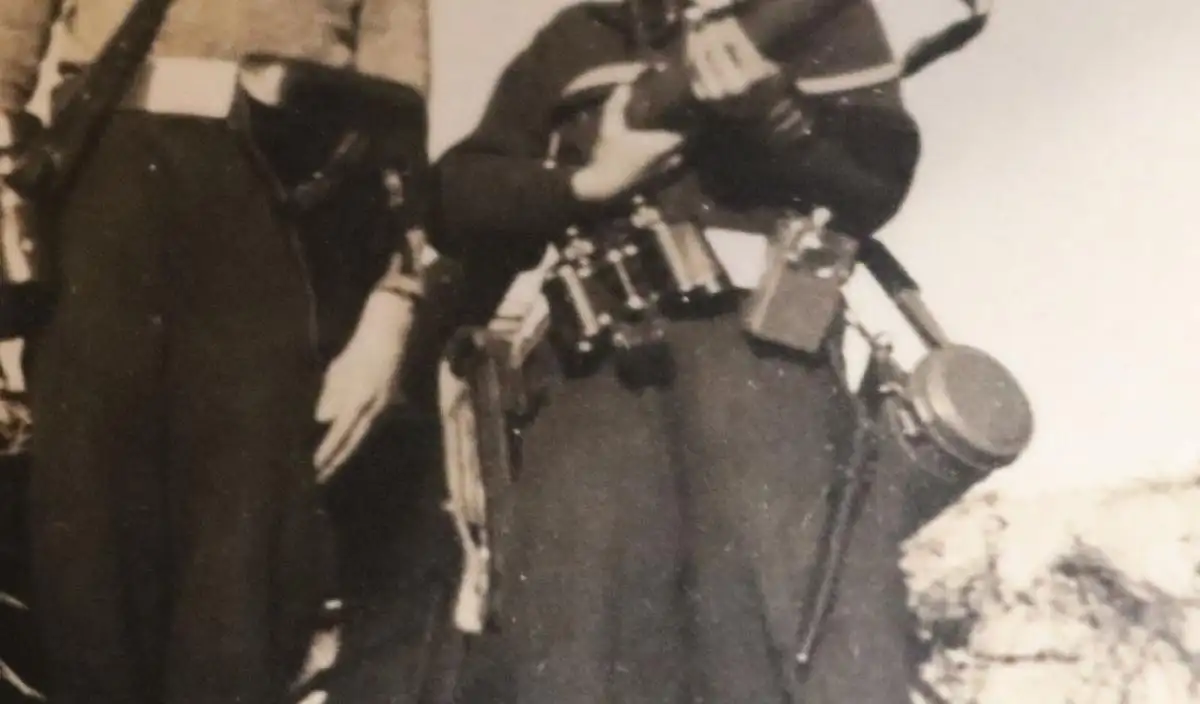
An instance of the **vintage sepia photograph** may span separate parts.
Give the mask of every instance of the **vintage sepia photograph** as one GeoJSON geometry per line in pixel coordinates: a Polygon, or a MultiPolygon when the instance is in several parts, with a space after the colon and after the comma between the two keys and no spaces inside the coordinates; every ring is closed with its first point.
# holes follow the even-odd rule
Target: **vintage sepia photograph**
{"type": "Polygon", "coordinates": [[[1200,239],[1193,236],[1200,141],[1188,76],[1200,68],[1200,3],[1179,0],[0,0],[0,704],[1016,704],[1189,704],[1200,701],[1200,321],[1186,303],[1197,291],[1200,239]]]}

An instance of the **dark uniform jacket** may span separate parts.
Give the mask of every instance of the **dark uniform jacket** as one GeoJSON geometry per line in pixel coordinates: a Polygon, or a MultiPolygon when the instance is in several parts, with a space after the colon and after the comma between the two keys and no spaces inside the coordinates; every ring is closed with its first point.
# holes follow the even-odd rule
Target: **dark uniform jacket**
{"type": "MultiPolygon", "coordinates": [[[[444,154],[436,170],[440,186],[442,209],[432,236],[439,251],[463,262],[481,288],[486,280],[501,288],[520,270],[535,266],[548,242],[588,214],[573,195],[569,178],[585,157],[566,146],[556,169],[544,166],[556,106],[563,89],[580,74],[601,65],[637,59],[632,28],[622,4],[586,3],[568,8],[553,18],[504,72],[476,132],[444,154]]],[[[712,115],[709,125],[688,143],[688,162],[694,167],[655,198],[669,217],[691,217],[697,224],[765,231],[767,213],[781,205],[829,207],[836,215],[834,225],[854,236],[869,237],[894,214],[907,193],[919,152],[918,128],[903,107],[895,83],[836,95],[809,98],[807,107],[818,119],[813,137],[768,148],[758,139],[754,121],[712,115]]],[[[844,6],[771,57],[795,77],[818,77],[871,67],[893,59],[874,6],[864,0],[810,0],[815,17],[832,4],[844,6]]]]}
{"type": "MultiPolygon", "coordinates": [[[[801,601],[814,563],[825,501],[819,486],[836,471],[828,442],[843,428],[833,372],[758,357],[745,350],[735,320],[709,325],[678,324],[671,339],[698,344],[668,393],[659,396],[630,394],[608,375],[593,375],[554,395],[553,408],[526,430],[520,496],[513,501],[545,509],[521,513],[520,527],[495,543],[512,571],[537,562],[506,604],[521,629],[481,651],[464,701],[683,701],[672,691],[704,692],[708,702],[882,702],[907,698],[907,665],[897,653],[908,644],[903,584],[888,528],[867,524],[840,597],[854,605],[826,635],[822,671],[802,684],[793,680],[801,601]],[[678,605],[661,575],[677,575],[688,590],[687,624],[705,620],[705,635],[674,638],[678,605]],[[663,661],[688,661],[644,682],[658,660],[627,645],[634,633],[643,633],[663,651],[663,661]],[[718,447],[696,436],[709,427],[729,437],[788,439],[766,448],[753,440],[718,447]],[[563,572],[589,581],[586,598],[543,591],[561,585],[563,572]],[[714,412],[664,410],[699,398],[718,398],[714,412]],[[618,559],[575,552],[637,542],[618,559]],[[680,457],[661,466],[620,473],[643,457],[680,457]],[[756,471],[723,477],[733,455],[756,471]],[[642,424],[645,430],[609,445],[599,441],[642,424]],[[707,695],[717,690],[768,693],[740,698],[707,695]],[[728,545],[755,546],[727,559],[728,545]],[[657,570],[624,569],[631,562],[657,565],[657,570]],[[554,664],[541,671],[538,664],[553,649],[554,664]],[[507,696],[477,695],[494,685],[507,696]],[[603,536],[590,543],[574,533],[603,536]],[[616,519],[613,505],[628,500],[616,519]],[[766,413],[730,412],[753,407],[766,413]],[[683,672],[688,683],[671,682],[683,672]]],[[[506,70],[477,130],[445,154],[436,167],[442,211],[431,234],[439,251],[462,261],[481,313],[493,307],[516,273],[537,264],[545,248],[573,224],[585,225],[599,210],[576,202],[569,183],[586,154],[565,142],[556,167],[545,163],[560,94],[578,76],[596,67],[637,58],[632,28],[622,5],[590,3],[567,8],[552,20],[506,70]]],[[[652,197],[668,219],[687,218],[701,225],[767,233],[779,208],[821,204],[837,214],[834,224],[849,234],[868,238],[893,215],[905,197],[918,155],[918,133],[893,84],[810,100],[816,122],[813,136],[801,142],[765,141],[757,120],[714,115],[690,138],[685,171],[652,197]]],[[[797,77],[821,77],[888,63],[891,55],[874,8],[867,0],[809,0],[815,14],[829,4],[840,6],[836,16],[804,32],[773,58],[797,77]]],[[[877,501],[892,503],[896,495],[876,493],[877,501]]]]}

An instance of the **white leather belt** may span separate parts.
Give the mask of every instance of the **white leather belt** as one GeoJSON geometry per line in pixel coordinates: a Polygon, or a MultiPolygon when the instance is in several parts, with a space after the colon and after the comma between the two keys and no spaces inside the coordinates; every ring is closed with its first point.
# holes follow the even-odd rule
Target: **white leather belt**
{"type": "Polygon", "coordinates": [[[239,84],[249,93],[262,102],[269,104],[277,103],[285,72],[282,66],[275,64],[248,66],[229,60],[179,57],[153,57],[148,59],[133,80],[133,84],[120,105],[120,109],[142,111],[154,114],[220,119],[228,117],[233,107],[239,84]]]}
{"type": "Polygon", "coordinates": [[[739,289],[752,290],[758,287],[767,267],[770,241],[766,234],[713,227],[709,227],[704,230],[705,236],[713,250],[715,256],[729,278],[732,285],[739,289]]]}

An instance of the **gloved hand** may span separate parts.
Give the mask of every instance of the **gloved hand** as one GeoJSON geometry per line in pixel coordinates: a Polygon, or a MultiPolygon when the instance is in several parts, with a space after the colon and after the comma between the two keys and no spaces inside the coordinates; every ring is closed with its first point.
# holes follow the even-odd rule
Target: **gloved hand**
{"type": "Polygon", "coordinates": [[[763,55],[750,39],[735,18],[726,16],[710,21],[693,19],[686,35],[686,59],[692,74],[692,89],[697,99],[715,113],[740,123],[766,144],[791,144],[811,136],[813,122],[812,111],[778,65],[763,55]]]}

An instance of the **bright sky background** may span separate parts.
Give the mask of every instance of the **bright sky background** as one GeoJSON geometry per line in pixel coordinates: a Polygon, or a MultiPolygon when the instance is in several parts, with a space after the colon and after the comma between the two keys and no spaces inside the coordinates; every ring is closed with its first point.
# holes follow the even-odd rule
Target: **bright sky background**
{"type": "MultiPolygon", "coordinates": [[[[923,127],[925,148],[917,181],[903,212],[881,234],[922,283],[927,298],[954,338],[989,350],[1009,365],[1028,387],[1037,411],[1038,434],[1027,456],[995,478],[997,488],[1027,490],[1114,481],[1131,476],[1200,469],[1200,313],[1187,310],[1200,293],[1200,237],[1192,207],[1200,198],[1200,147],[1195,90],[1200,84],[1200,2],[1193,0],[998,0],[989,30],[969,48],[906,84],[907,102],[923,127]]],[[[500,69],[563,0],[434,0],[434,149],[440,149],[472,128],[500,69]]],[[[893,42],[902,50],[918,35],[962,12],[954,0],[880,0],[893,42]]],[[[869,280],[858,280],[849,292],[860,317],[880,328],[893,329],[906,359],[917,353],[887,302],[869,280]]]]}

